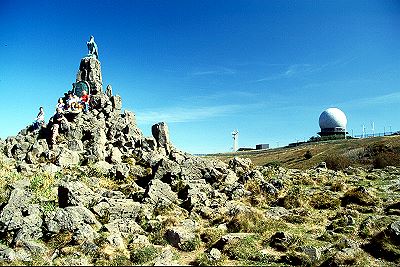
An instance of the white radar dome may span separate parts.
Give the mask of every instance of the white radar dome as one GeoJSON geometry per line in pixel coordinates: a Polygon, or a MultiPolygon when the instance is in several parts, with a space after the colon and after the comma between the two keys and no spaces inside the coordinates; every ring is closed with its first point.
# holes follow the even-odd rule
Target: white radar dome
{"type": "Polygon", "coordinates": [[[347,121],[346,115],[340,109],[336,108],[329,108],[324,111],[321,114],[319,118],[319,125],[321,129],[338,128],[346,129],[347,121]]]}

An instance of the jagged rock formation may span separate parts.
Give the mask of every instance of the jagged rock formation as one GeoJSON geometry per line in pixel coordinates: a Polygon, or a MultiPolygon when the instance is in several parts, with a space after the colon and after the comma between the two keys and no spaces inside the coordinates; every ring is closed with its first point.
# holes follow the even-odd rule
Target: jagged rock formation
{"type": "Polygon", "coordinates": [[[98,92],[102,92],[102,77],[100,61],[97,58],[93,57],[85,57],[81,59],[81,60],[78,72],[77,71],[76,82],[83,81],[84,81],[88,82],[92,91],[96,93],[98,92]]]}
{"type": "Polygon", "coordinates": [[[231,184],[238,179],[231,179],[235,175],[223,162],[205,160],[180,151],[174,147],[170,141],[168,128],[165,123],[158,123],[152,127],[153,137],[145,137],[137,126],[134,112],[125,110],[121,113],[122,101],[119,95],[108,96],[102,92],[102,80],[99,61],[93,57],[85,57],[81,61],[76,81],[87,81],[97,92],[91,96],[90,109],[87,113],[65,113],[68,122],[62,126],[54,146],[49,140],[51,121],[39,131],[30,131],[29,126],[14,137],[8,137],[2,144],[2,149],[7,157],[14,159],[16,169],[21,173],[28,175],[39,172],[53,174],[69,168],[78,168],[85,173],[95,169],[105,176],[125,183],[130,188],[127,194],[101,189],[92,190],[80,181],[78,177],[68,176],[56,182],[57,192],[57,209],[45,215],[38,204],[30,205],[32,196],[29,192],[29,182],[16,186],[0,215],[0,231],[3,235],[16,234],[10,240],[11,244],[55,235],[65,232],[73,233],[72,240],[77,243],[91,242],[98,237],[97,229],[101,226],[97,218],[108,216],[110,225],[121,224],[124,229],[129,225],[133,225],[133,230],[119,230],[115,226],[111,232],[115,235],[110,242],[122,247],[121,235],[126,231],[131,234],[144,232],[135,222],[141,211],[151,214],[156,210],[171,206],[183,205],[187,210],[198,209],[211,205],[222,205],[229,197],[218,190],[218,186],[224,188],[226,182],[231,184]]]}

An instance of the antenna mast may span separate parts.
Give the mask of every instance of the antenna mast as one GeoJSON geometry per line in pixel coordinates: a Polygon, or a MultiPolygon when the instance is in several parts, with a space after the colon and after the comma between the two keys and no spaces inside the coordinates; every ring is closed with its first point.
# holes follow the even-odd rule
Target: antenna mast
{"type": "Polygon", "coordinates": [[[232,133],[233,141],[233,152],[236,152],[238,148],[238,136],[239,132],[236,128],[232,133]]]}

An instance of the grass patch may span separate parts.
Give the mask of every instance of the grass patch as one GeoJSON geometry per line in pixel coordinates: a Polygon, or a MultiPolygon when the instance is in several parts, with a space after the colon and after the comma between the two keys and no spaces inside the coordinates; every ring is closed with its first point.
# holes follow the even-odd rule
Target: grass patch
{"type": "Polygon", "coordinates": [[[147,246],[135,248],[131,248],[130,258],[133,263],[136,264],[141,264],[146,263],[152,260],[153,260],[160,254],[161,250],[157,248],[152,245],[147,246]]]}
{"type": "Polygon", "coordinates": [[[316,209],[330,209],[334,210],[338,208],[339,208],[341,202],[340,200],[335,194],[328,191],[319,191],[311,195],[310,204],[310,206],[316,209]]]}
{"type": "Polygon", "coordinates": [[[256,233],[262,233],[266,231],[269,227],[268,222],[264,215],[260,212],[256,210],[251,210],[244,212],[240,212],[233,216],[233,218],[229,221],[227,225],[229,232],[235,232],[256,233]]]}
{"type": "Polygon", "coordinates": [[[260,242],[260,238],[256,236],[250,236],[234,241],[228,244],[224,247],[224,253],[231,259],[245,261],[259,262],[266,263],[268,262],[268,258],[262,252],[261,254],[262,247],[260,242]]]}
{"type": "Polygon", "coordinates": [[[224,235],[224,231],[221,229],[217,228],[213,228],[209,227],[211,228],[205,228],[200,235],[201,239],[207,245],[205,246],[210,247],[213,245],[224,235]]]}

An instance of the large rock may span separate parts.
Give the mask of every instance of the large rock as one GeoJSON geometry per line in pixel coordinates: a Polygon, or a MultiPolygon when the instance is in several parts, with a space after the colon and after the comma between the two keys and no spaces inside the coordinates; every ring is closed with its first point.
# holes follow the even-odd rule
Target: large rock
{"type": "Polygon", "coordinates": [[[69,206],[75,206],[82,205],[86,207],[89,207],[96,203],[100,196],[92,191],[90,188],[83,183],[79,181],[74,181],[70,182],[65,182],[61,183],[58,189],[58,196],[59,206],[63,208],[69,206]]]}
{"type": "Polygon", "coordinates": [[[79,155],[76,151],[68,150],[70,149],[63,148],[58,156],[56,163],[59,166],[64,167],[68,166],[75,165],[79,164],[79,159],[80,161],[79,155]]]}
{"type": "Polygon", "coordinates": [[[118,147],[114,147],[111,149],[111,153],[110,158],[111,163],[117,164],[122,162],[122,154],[119,148],[118,147]]]}
{"type": "Polygon", "coordinates": [[[113,233],[119,233],[124,237],[126,238],[131,235],[138,234],[143,234],[145,233],[143,229],[134,221],[126,218],[118,218],[104,225],[104,227],[108,232],[113,233]]]}
{"type": "Polygon", "coordinates": [[[145,192],[145,202],[150,204],[156,207],[160,206],[167,207],[173,204],[178,204],[179,200],[177,194],[171,190],[171,187],[167,184],[157,179],[155,179],[150,182],[148,187],[145,192]]]}
{"type": "Polygon", "coordinates": [[[93,207],[93,211],[99,216],[104,218],[108,217],[110,220],[114,220],[123,218],[135,220],[138,215],[141,208],[141,204],[130,199],[121,199],[103,198],[98,204],[93,207]]]}
{"type": "Polygon", "coordinates": [[[71,206],[63,209],[59,208],[47,215],[44,220],[45,228],[47,232],[47,235],[55,234],[63,232],[72,232],[73,234],[72,240],[77,244],[81,244],[86,241],[92,242],[100,236],[95,229],[99,228],[101,224],[97,220],[94,214],[89,210],[82,206],[71,206]]]}
{"type": "Polygon", "coordinates": [[[92,91],[91,94],[96,93],[102,92],[102,77],[100,61],[97,59],[93,57],[85,57],[81,59],[81,60],[78,72],[76,77],[76,81],[78,82],[80,81],[84,81],[88,82],[92,91]]]}
{"type": "Polygon", "coordinates": [[[159,147],[169,148],[170,144],[170,140],[168,127],[166,123],[165,122],[161,122],[152,126],[152,134],[156,141],[159,147]]]}
{"type": "Polygon", "coordinates": [[[15,188],[11,193],[8,203],[2,210],[0,214],[0,233],[5,234],[8,232],[14,232],[14,237],[13,241],[16,242],[20,240],[31,239],[36,239],[42,237],[42,213],[38,204],[31,204],[33,196],[30,192],[22,188],[15,188]]]}
{"type": "Polygon", "coordinates": [[[248,171],[252,168],[252,164],[251,159],[247,158],[243,158],[235,157],[229,161],[229,168],[236,172],[237,175],[240,176],[244,174],[244,173],[248,171]]]}
{"type": "Polygon", "coordinates": [[[114,95],[116,96],[111,96],[111,100],[113,109],[118,112],[121,110],[122,106],[122,98],[118,95],[114,95]]]}
{"type": "Polygon", "coordinates": [[[167,229],[166,234],[166,239],[170,242],[172,246],[176,247],[184,251],[191,251],[195,250],[198,246],[200,242],[198,235],[195,232],[197,225],[194,221],[190,220],[185,220],[178,226],[167,229]]]}
{"type": "Polygon", "coordinates": [[[37,163],[40,159],[44,152],[48,150],[48,146],[46,140],[44,139],[39,139],[32,145],[30,150],[27,155],[27,162],[30,163],[37,163]]]}
{"type": "Polygon", "coordinates": [[[72,151],[83,151],[83,144],[81,140],[80,140],[72,139],[74,140],[69,140],[68,143],[68,149],[70,149],[72,151]]]}

